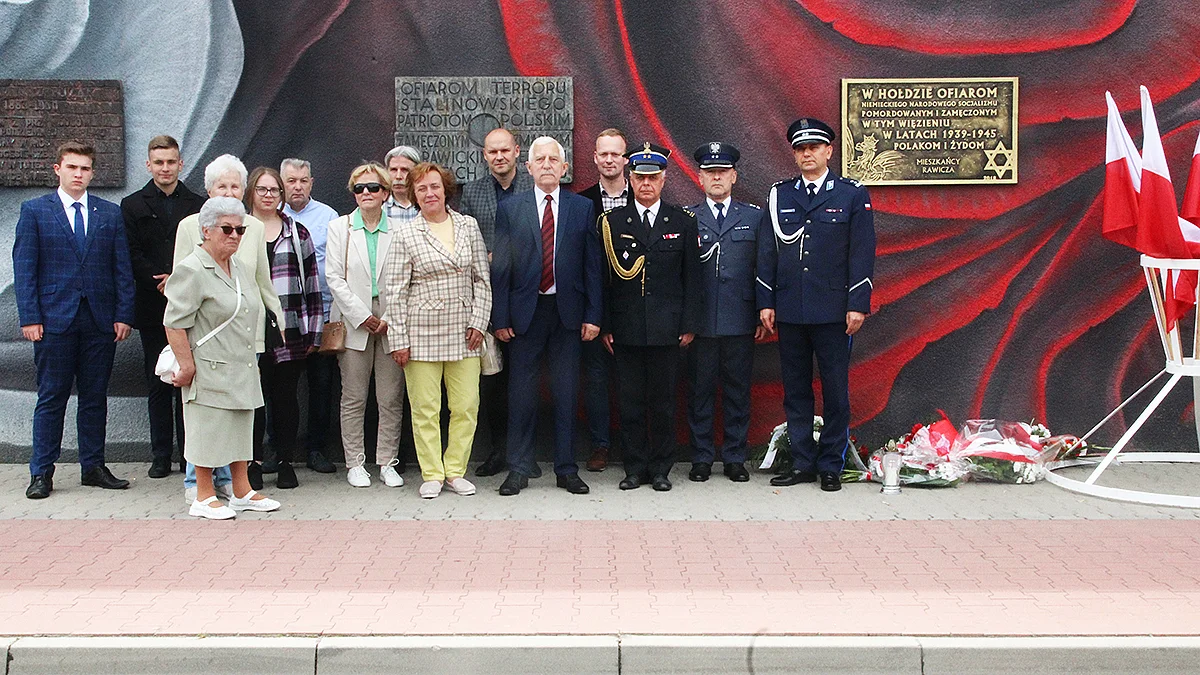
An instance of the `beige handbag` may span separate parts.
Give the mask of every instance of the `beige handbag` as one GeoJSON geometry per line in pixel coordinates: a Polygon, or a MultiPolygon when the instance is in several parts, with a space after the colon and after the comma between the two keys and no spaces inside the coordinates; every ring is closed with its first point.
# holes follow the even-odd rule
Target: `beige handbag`
{"type": "Polygon", "coordinates": [[[481,347],[481,374],[485,376],[489,376],[497,374],[503,370],[503,356],[497,345],[496,340],[492,332],[484,331],[484,338],[481,347]]]}
{"type": "MultiPolygon", "coordinates": [[[[345,343],[346,333],[346,328],[344,322],[340,321],[328,321],[324,323],[322,331],[322,338],[318,353],[325,354],[339,354],[346,351],[345,343]]],[[[348,262],[349,237],[347,237],[346,249],[344,252],[344,269],[348,262]]]]}

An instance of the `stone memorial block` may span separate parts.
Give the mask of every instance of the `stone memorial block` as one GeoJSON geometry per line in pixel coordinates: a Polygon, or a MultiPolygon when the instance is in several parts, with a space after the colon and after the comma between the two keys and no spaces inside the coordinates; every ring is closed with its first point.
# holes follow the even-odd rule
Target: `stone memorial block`
{"type": "Polygon", "coordinates": [[[22,80],[0,79],[0,186],[13,187],[56,186],[58,181],[52,170],[57,146],[65,141],[74,140],[94,145],[97,151],[95,176],[91,184],[95,187],[120,187],[125,185],[125,140],[122,83],[115,80],[22,80]]]}
{"type": "MultiPolygon", "coordinates": [[[[396,144],[411,145],[419,150],[423,159],[449,167],[460,184],[487,174],[487,166],[483,154],[484,137],[493,129],[504,127],[514,132],[521,147],[520,171],[525,171],[523,166],[531,140],[544,135],[554,137],[564,146],[567,161],[573,164],[573,79],[569,77],[396,77],[395,82],[396,104],[396,144]]],[[[572,181],[572,173],[569,169],[562,182],[572,181]]]]}

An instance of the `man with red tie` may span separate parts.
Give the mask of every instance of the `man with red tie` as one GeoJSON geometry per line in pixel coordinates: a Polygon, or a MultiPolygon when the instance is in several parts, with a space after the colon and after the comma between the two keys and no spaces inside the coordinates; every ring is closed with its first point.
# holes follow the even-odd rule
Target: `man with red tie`
{"type": "Polygon", "coordinates": [[[504,496],[518,495],[538,473],[533,452],[539,397],[539,363],[544,355],[548,360],[555,421],[553,457],[557,486],[575,494],[588,494],[589,488],[579,477],[574,454],[574,428],[582,343],[597,338],[603,310],[600,250],[594,227],[596,218],[591,201],[559,187],[567,168],[563,146],[551,137],[539,137],[530,145],[527,166],[536,187],[506,200],[498,207],[491,273],[493,294],[492,327],[498,340],[508,342],[509,400],[507,461],[510,471],[499,491],[504,496]]]}

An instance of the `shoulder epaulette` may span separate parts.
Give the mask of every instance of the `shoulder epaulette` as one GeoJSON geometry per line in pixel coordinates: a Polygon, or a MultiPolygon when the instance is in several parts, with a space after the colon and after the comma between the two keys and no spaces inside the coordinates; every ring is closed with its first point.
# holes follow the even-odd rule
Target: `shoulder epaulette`
{"type": "Polygon", "coordinates": [[[696,215],[693,211],[686,207],[680,207],[680,208],[683,212],[689,216],[694,217],[696,217],[696,215]]]}
{"type": "Polygon", "coordinates": [[[843,176],[838,176],[839,179],[852,185],[855,187],[862,187],[862,183],[855,179],[843,176]]]}
{"type": "Polygon", "coordinates": [[[739,202],[743,205],[757,210],[761,210],[762,207],[756,204],[744,202],[739,202]]]}

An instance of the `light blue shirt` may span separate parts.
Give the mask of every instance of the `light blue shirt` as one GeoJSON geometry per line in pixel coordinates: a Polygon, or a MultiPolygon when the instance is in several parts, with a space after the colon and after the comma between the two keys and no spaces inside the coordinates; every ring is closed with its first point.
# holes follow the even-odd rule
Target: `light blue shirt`
{"type": "Polygon", "coordinates": [[[294,221],[302,224],[308,231],[315,250],[319,276],[319,282],[322,295],[325,320],[328,321],[332,297],[326,281],[325,266],[326,244],[328,236],[328,223],[339,216],[336,211],[327,205],[311,198],[307,205],[299,212],[294,211],[290,205],[285,204],[283,212],[294,221]]]}

